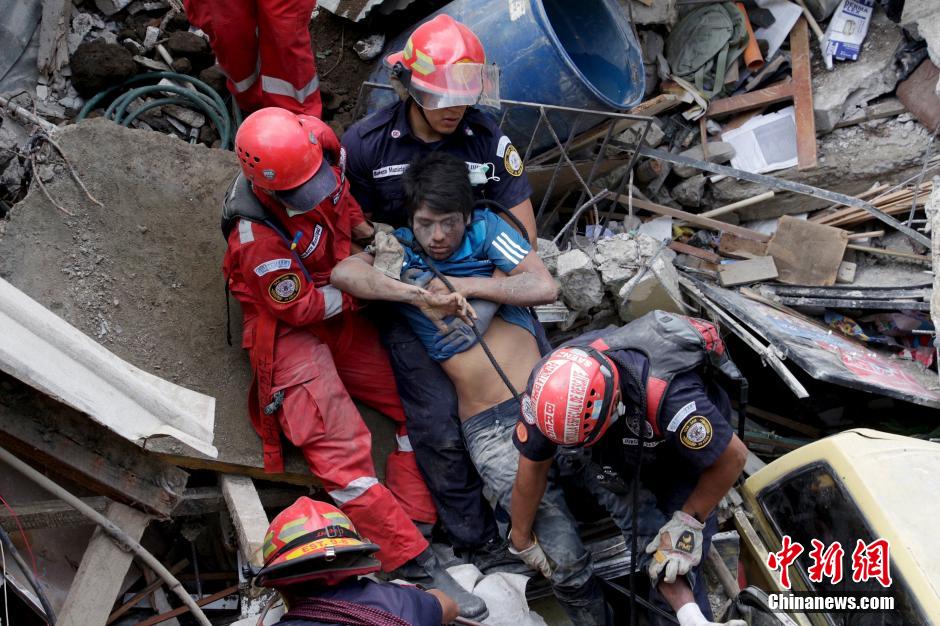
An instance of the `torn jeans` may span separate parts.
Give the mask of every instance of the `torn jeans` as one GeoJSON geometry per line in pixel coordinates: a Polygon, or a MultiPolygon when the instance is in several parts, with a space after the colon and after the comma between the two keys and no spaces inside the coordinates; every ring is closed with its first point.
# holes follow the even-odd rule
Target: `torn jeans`
{"type": "MultiPolygon", "coordinates": [[[[550,582],[557,598],[574,624],[589,626],[606,624],[606,607],[600,587],[593,575],[593,568],[590,555],[583,545],[577,531],[577,524],[567,507],[561,489],[551,480],[539,506],[534,525],[534,531],[546,554],[555,566],[550,582]]],[[[511,510],[511,494],[518,467],[519,454],[512,442],[512,433],[520,414],[519,403],[514,400],[508,400],[470,418],[462,424],[463,437],[472,460],[484,482],[484,493],[494,507],[498,503],[507,511],[511,510]]]]}

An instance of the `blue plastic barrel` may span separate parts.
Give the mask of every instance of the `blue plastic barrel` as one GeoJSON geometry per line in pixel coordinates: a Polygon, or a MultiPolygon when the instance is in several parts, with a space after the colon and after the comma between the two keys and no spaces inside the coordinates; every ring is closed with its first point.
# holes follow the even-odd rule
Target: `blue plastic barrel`
{"type": "MultiPolygon", "coordinates": [[[[541,103],[601,111],[625,110],[637,104],[644,96],[644,72],[640,48],[624,10],[617,0],[455,0],[430,17],[446,13],[471,28],[483,42],[488,61],[497,63],[501,69],[500,95],[502,99],[541,103]]],[[[514,136],[531,132],[535,117],[513,115],[514,136]]],[[[389,42],[382,56],[403,49],[411,29],[389,42]]],[[[374,93],[367,105],[370,112],[391,101],[394,95],[374,93]]],[[[372,82],[388,83],[388,71],[381,62],[370,78],[372,82]]],[[[524,137],[512,137],[517,142],[524,141],[524,137]]]]}

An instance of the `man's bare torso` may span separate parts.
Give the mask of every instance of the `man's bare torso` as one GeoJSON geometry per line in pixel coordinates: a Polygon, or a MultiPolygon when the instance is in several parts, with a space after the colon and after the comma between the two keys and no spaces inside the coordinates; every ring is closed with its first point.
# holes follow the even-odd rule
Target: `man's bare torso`
{"type": "MultiPolygon", "coordinates": [[[[441,363],[442,367],[454,384],[458,398],[460,419],[463,421],[512,397],[511,393],[497,373],[481,346],[477,345],[441,363]]],[[[496,315],[484,337],[487,344],[515,388],[520,392],[525,388],[529,375],[540,357],[535,337],[524,328],[506,321],[496,315]]]]}

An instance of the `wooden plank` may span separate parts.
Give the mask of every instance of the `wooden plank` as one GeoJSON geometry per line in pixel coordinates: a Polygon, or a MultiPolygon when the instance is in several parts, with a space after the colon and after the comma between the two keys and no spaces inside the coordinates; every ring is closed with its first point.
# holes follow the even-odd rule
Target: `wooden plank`
{"type": "Polygon", "coordinates": [[[719,253],[725,256],[740,259],[748,259],[757,257],[766,256],[767,243],[742,238],[730,233],[722,233],[719,243],[719,253]]]}
{"type": "Polygon", "coordinates": [[[768,285],[763,288],[769,290],[775,295],[784,296],[822,297],[846,299],[892,300],[909,299],[926,300],[930,294],[930,289],[926,287],[902,288],[859,287],[846,285],[837,285],[830,287],[814,287],[779,285],[768,285]]]}
{"type": "Polygon", "coordinates": [[[882,310],[895,311],[903,309],[929,311],[929,303],[909,300],[858,300],[827,298],[819,298],[779,296],[779,301],[788,306],[800,306],[860,310],[882,310]]]}
{"type": "Polygon", "coordinates": [[[245,559],[253,565],[259,567],[263,565],[262,549],[269,522],[257,491],[251,479],[245,476],[222,475],[220,479],[222,491],[236,530],[239,546],[245,559]]]}
{"type": "Polygon", "coordinates": [[[767,256],[724,264],[718,267],[719,279],[722,286],[727,287],[775,279],[779,274],[772,257],[767,256]]]}
{"type": "MultiPolygon", "coordinates": [[[[163,579],[149,580],[146,587],[137,593],[110,614],[106,622],[106,626],[112,623],[127,612],[145,597],[161,587],[164,583],[163,579]]],[[[176,575],[189,564],[189,559],[183,559],[169,568],[171,574],[176,575]]]]}
{"type": "Polygon", "coordinates": [[[772,422],[813,438],[817,438],[821,435],[821,431],[817,428],[760,408],[749,405],[747,407],[747,413],[757,418],[772,422]]]}
{"type": "Polygon", "coordinates": [[[39,46],[37,65],[41,73],[49,76],[68,63],[67,37],[69,33],[70,18],[73,4],[72,0],[42,0],[42,15],[40,23],[39,46]]]}
{"type": "MultiPolygon", "coordinates": [[[[163,614],[155,616],[140,622],[134,626],[153,626],[157,624],[164,623],[168,620],[185,614],[189,612],[189,608],[184,606],[163,614]]],[[[196,604],[201,607],[226,597],[239,591],[239,585],[234,585],[221,591],[196,601],[196,604]]]]}
{"type": "Polygon", "coordinates": [[[0,444],[28,460],[93,491],[118,501],[137,506],[160,517],[167,517],[181,500],[188,474],[180,469],[162,462],[145,451],[74,410],[47,397],[8,375],[0,373],[0,444]]]}
{"type": "MultiPolygon", "coordinates": [[[[43,501],[19,504],[15,500],[10,502],[12,508],[16,511],[19,522],[25,530],[74,527],[90,524],[89,520],[80,513],[60,500],[43,501]]],[[[200,516],[218,512],[227,508],[220,488],[216,487],[187,488],[182,500],[172,512],[173,519],[200,516]]],[[[309,494],[309,488],[264,487],[258,490],[264,508],[282,508],[291,504],[300,496],[309,494]]],[[[0,508],[0,526],[9,532],[15,532],[18,528],[12,514],[4,508],[0,508]]],[[[110,501],[107,497],[95,497],[81,498],[85,504],[100,513],[105,511],[110,501]]]]}
{"type": "Polygon", "coordinates": [[[789,216],[783,216],[779,221],[777,229],[767,248],[767,254],[774,258],[779,272],[780,282],[799,285],[818,286],[826,286],[835,284],[839,266],[843,259],[847,243],[847,232],[833,227],[817,224],[789,216]]]}
{"type": "MultiPolygon", "coordinates": [[[[742,238],[757,241],[766,242],[770,240],[770,236],[760,232],[716,220],[658,204],[637,198],[633,198],[632,202],[635,209],[643,209],[659,215],[666,215],[683,220],[709,230],[732,233],[742,238]]],[[[626,206],[629,200],[626,194],[619,194],[616,199],[626,206]]]]}
{"type": "Polygon", "coordinates": [[[681,254],[686,254],[701,259],[710,263],[720,263],[721,257],[713,252],[701,248],[675,241],[669,243],[669,248],[681,254]]]}
{"type": "Polygon", "coordinates": [[[718,117],[789,100],[793,97],[793,81],[790,77],[784,80],[759,90],[730,97],[711,101],[706,112],[706,117],[718,117]]]}
{"type": "MultiPolygon", "coordinates": [[[[122,550],[106,533],[97,527],[90,541],[56,622],[56,626],[93,626],[105,624],[133,558],[132,552],[122,550]]],[[[146,514],[117,502],[111,502],[105,516],[136,541],[140,540],[151,518],[146,514]]]]}
{"type": "Polygon", "coordinates": [[[750,206],[771,199],[775,196],[775,192],[771,190],[754,196],[707,211],[700,214],[704,217],[712,218],[732,212],[738,209],[750,206]]]}
{"type": "Polygon", "coordinates": [[[793,97],[795,114],[798,169],[803,170],[814,168],[817,164],[816,134],[813,104],[812,82],[808,28],[805,18],[800,18],[790,32],[791,61],[793,85],[793,97]]]}
{"type": "Polygon", "coordinates": [[[931,263],[931,258],[928,256],[916,254],[898,250],[885,249],[855,244],[849,244],[846,248],[872,254],[890,256],[898,258],[902,258],[929,264],[931,263]]]}

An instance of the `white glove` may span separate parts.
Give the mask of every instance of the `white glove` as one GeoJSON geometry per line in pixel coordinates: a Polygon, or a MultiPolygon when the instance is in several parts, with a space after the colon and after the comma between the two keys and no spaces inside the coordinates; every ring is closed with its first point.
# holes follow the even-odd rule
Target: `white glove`
{"type": "Polygon", "coordinates": [[[536,536],[533,533],[532,537],[533,541],[532,545],[520,551],[517,550],[513,547],[511,539],[509,543],[509,552],[519,557],[530,567],[535,570],[540,572],[546,579],[550,579],[554,570],[547,556],[541,547],[536,536]]]}
{"type": "Polygon", "coordinates": [[[747,626],[747,622],[739,619],[733,619],[726,622],[715,622],[707,620],[698,605],[693,602],[681,606],[676,613],[680,626],[747,626]]]}
{"type": "Polygon", "coordinates": [[[655,585],[658,581],[660,575],[664,573],[664,583],[675,583],[676,575],[686,575],[691,568],[699,564],[702,556],[702,531],[705,525],[681,510],[675,512],[670,520],[659,531],[656,536],[646,547],[646,553],[654,555],[647,572],[655,585]]]}

